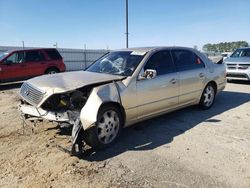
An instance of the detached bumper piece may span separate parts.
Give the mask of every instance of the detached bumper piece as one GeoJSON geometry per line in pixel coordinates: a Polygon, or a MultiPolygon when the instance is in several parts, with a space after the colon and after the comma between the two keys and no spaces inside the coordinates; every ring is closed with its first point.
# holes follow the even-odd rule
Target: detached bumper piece
{"type": "Polygon", "coordinates": [[[79,112],[65,111],[67,112],[58,112],[46,111],[40,108],[36,108],[33,106],[25,104],[19,104],[19,109],[21,113],[24,118],[24,122],[26,120],[38,120],[45,119],[50,121],[54,121],[59,123],[66,122],[72,125],[73,125],[72,132],[72,144],[71,151],[68,150],[60,146],[58,146],[59,149],[71,155],[78,156],[82,155],[84,150],[83,149],[84,144],[83,141],[83,130],[82,125],[79,118],[79,112]]]}

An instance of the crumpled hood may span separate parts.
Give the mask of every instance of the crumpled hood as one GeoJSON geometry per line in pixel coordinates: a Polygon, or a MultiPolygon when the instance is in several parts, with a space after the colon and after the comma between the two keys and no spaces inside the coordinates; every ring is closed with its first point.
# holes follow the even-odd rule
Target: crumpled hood
{"type": "Polygon", "coordinates": [[[229,57],[224,60],[224,61],[227,65],[227,63],[242,64],[250,64],[250,57],[229,57]]]}
{"type": "Polygon", "coordinates": [[[97,73],[85,71],[74,71],[72,72],[68,72],[56,74],[49,75],[45,75],[33,78],[27,81],[27,82],[45,93],[60,93],[69,91],[82,87],[89,85],[94,84],[111,81],[116,80],[120,80],[124,78],[124,76],[111,75],[102,73],[97,73]]]}

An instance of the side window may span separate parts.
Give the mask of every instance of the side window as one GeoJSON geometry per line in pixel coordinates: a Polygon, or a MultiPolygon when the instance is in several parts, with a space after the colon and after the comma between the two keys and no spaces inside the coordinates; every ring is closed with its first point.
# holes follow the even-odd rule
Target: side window
{"type": "Polygon", "coordinates": [[[246,49],[243,51],[243,55],[241,56],[246,57],[250,57],[250,49],[246,49]]]}
{"type": "Polygon", "coordinates": [[[177,67],[178,71],[192,70],[193,69],[204,68],[205,66],[203,62],[197,55],[190,51],[186,50],[172,50],[172,53],[174,61],[177,67]]]}
{"type": "Polygon", "coordinates": [[[61,55],[59,53],[56,49],[47,49],[45,50],[44,50],[47,54],[50,60],[55,60],[62,59],[61,55]]]}
{"type": "Polygon", "coordinates": [[[11,64],[15,64],[24,62],[24,52],[16,52],[14,53],[5,60],[4,63],[11,64]]]}
{"type": "Polygon", "coordinates": [[[42,51],[36,50],[32,51],[26,51],[25,60],[27,62],[36,62],[43,61],[44,59],[44,57],[42,53],[40,52],[42,51]]]}
{"type": "Polygon", "coordinates": [[[157,75],[161,75],[169,73],[175,72],[175,68],[173,63],[172,61],[171,54],[169,50],[164,50],[166,51],[161,51],[157,52],[151,56],[147,63],[146,64],[143,70],[150,69],[156,70],[157,74],[157,75]]]}

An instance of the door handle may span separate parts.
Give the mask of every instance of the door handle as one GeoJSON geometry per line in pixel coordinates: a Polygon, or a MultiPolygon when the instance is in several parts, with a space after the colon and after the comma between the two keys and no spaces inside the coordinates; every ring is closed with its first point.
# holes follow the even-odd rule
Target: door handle
{"type": "Polygon", "coordinates": [[[174,84],[178,81],[174,78],[170,80],[170,83],[174,84]]]}
{"type": "Polygon", "coordinates": [[[200,78],[204,78],[205,77],[204,73],[200,73],[199,76],[200,78]]]}

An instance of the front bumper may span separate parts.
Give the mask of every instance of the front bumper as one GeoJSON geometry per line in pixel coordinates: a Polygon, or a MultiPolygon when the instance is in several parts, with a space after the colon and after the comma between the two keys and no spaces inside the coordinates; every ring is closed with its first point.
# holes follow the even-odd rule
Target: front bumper
{"type": "Polygon", "coordinates": [[[50,121],[65,122],[71,123],[70,117],[68,112],[58,112],[46,111],[40,108],[36,108],[33,106],[25,104],[20,104],[19,107],[19,109],[22,115],[24,115],[24,117],[30,117],[40,119],[46,119],[50,121]]]}
{"type": "Polygon", "coordinates": [[[66,151],[72,155],[76,155],[84,153],[83,152],[83,144],[81,135],[81,131],[83,131],[80,120],[79,119],[79,112],[74,112],[70,111],[64,112],[58,112],[46,111],[40,108],[36,108],[33,106],[26,104],[19,104],[19,109],[22,115],[25,119],[29,119],[29,118],[33,120],[36,119],[41,120],[39,119],[44,119],[52,121],[61,122],[66,122],[73,125],[72,132],[72,147],[70,151],[67,150],[62,147],[58,147],[66,151]]]}
{"type": "Polygon", "coordinates": [[[227,69],[226,72],[227,76],[226,74],[227,79],[236,80],[250,80],[250,69],[242,70],[233,70],[227,69]]]}

